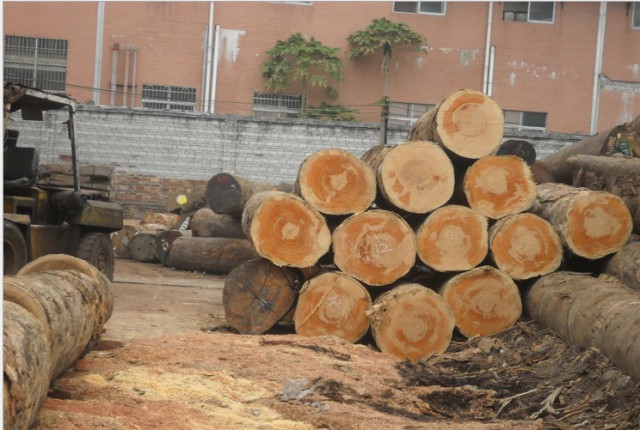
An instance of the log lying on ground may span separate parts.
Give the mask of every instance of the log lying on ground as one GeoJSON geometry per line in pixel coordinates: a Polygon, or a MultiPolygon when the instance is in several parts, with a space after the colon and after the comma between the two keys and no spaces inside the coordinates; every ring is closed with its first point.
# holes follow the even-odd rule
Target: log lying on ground
{"type": "Polygon", "coordinates": [[[246,236],[253,245],[259,255],[270,260],[276,265],[302,268],[312,266],[329,250],[331,243],[331,234],[324,218],[321,214],[301,198],[293,194],[277,191],[265,191],[253,195],[246,204],[242,219],[242,226],[246,236]]]}
{"type": "Polygon", "coordinates": [[[178,238],[184,236],[192,236],[188,232],[184,232],[177,230],[167,230],[169,231],[160,232],[155,238],[152,248],[153,248],[153,252],[157,260],[163,265],[167,265],[169,261],[170,252],[174,241],[178,238]]]}
{"type": "Polygon", "coordinates": [[[505,217],[499,220],[490,228],[489,239],[491,256],[497,267],[516,280],[523,280],[547,274],[556,271],[562,262],[563,252],[562,241],[552,225],[540,217],[532,213],[523,213],[505,217]]]}
{"type": "Polygon", "coordinates": [[[337,149],[324,149],[316,152],[304,160],[300,165],[294,186],[295,192],[321,213],[331,215],[347,215],[363,212],[371,206],[376,196],[376,181],[373,169],[356,156],[343,150],[337,149]]]}
{"type": "Polygon", "coordinates": [[[116,258],[130,258],[129,245],[132,238],[139,232],[145,229],[139,222],[138,220],[124,220],[124,224],[122,229],[111,234],[110,237],[116,258]]]}
{"type": "Polygon", "coordinates": [[[592,260],[600,258],[618,251],[627,243],[633,227],[631,216],[628,209],[624,203],[618,196],[605,192],[592,191],[584,188],[576,188],[565,184],[545,183],[537,186],[537,197],[530,211],[540,216],[549,222],[559,233],[565,247],[577,255],[592,260]]]}
{"type": "Polygon", "coordinates": [[[288,313],[293,309],[297,292],[304,280],[300,272],[296,269],[276,266],[267,259],[259,258],[241,264],[229,272],[225,279],[223,291],[223,304],[227,323],[242,334],[261,334],[270,329],[288,313]]]}
{"type": "Polygon", "coordinates": [[[420,141],[409,141],[395,146],[385,147],[375,151],[369,151],[362,156],[363,160],[373,167],[376,173],[377,183],[379,192],[378,201],[378,206],[383,208],[388,205],[412,213],[427,213],[445,204],[451,197],[453,193],[455,180],[454,168],[448,156],[439,146],[432,142],[420,141]]]}
{"type": "Polygon", "coordinates": [[[424,114],[412,127],[409,140],[418,140],[433,141],[441,144],[453,153],[465,158],[476,159],[490,154],[499,146],[504,130],[504,118],[502,110],[494,100],[481,92],[468,89],[462,89],[451,94],[436,106],[424,114]]]}
{"type": "Polygon", "coordinates": [[[245,262],[255,259],[259,257],[252,245],[245,239],[215,238],[189,237],[183,236],[174,240],[167,265],[176,269],[192,271],[200,271],[215,274],[226,274],[245,262]]]}
{"type": "Polygon", "coordinates": [[[304,336],[314,336],[333,335],[352,343],[361,339],[367,332],[369,328],[369,313],[372,303],[370,295],[364,286],[355,279],[345,274],[337,272],[326,272],[306,282],[301,289],[294,316],[295,329],[297,334],[304,336]]]}
{"type": "Polygon", "coordinates": [[[529,315],[543,326],[550,328],[570,343],[586,347],[596,347],[615,364],[640,382],[640,296],[640,292],[628,288],[613,278],[597,279],[587,275],[567,272],[557,272],[542,277],[534,283],[525,298],[525,305],[529,315]]]}
{"type": "Polygon", "coordinates": [[[419,284],[410,283],[395,287],[379,296],[373,303],[371,315],[371,332],[378,347],[381,351],[392,355],[402,360],[416,361],[426,359],[433,355],[443,353],[449,346],[455,325],[454,314],[439,294],[419,284]]]}
{"type": "Polygon", "coordinates": [[[584,187],[596,191],[602,190],[617,195],[624,201],[632,215],[635,233],[640,234],[640,158],[605,157],[601,156],[577,155],[568,157],[567,162],[573,173],[573,187],[584,187]]]}
{"type": "Polygon", "coordinates": [[[370,286],[380,286],[392,284],[407,273],[415,263],[416,251],[416,244],[415,235],[409,225],[396,213],[384,210],[377,209],[353,215],[340,224],[332,234],[333,244],[334,262],[341,271],[370,286]]]}
{"type": "Polygon", "coordinates": [[[465,206],[449,205],[440,208],[431,213],[420,226],[416,232],[417,252],[419,259],[428,266],[439,272],[464,271],[474,268],[484,260],[488,251],[488,221],[486,217],[478,212],[465,206]]]}
{"type": "Polygon", "coordinates": [[[168,230],[174,228],[181,218],[178,214],[157,212],[146,213],[141,221],[142,224],[160,224],[166,226],[168,230]]]}
{"type": "Polygon", "coordinates": [[[219,214],[208,208],[202,208],[196,211],[191,218],[190,223],[190,228],[194,237],[217,237],[242,239],[246,237],[242,229],[241,222],[239,218],[224,214],[219,214]]]}
{"type": "Polygon", "coordinates": [[[158,261],[157,257],[154,251],[154,245],[157,237],[160,233],[160,231],[140,231],[130,240],[128,248],[129,248],[129,254],[132,259],[141,262],[153,262],[158,261]]]}
{"type": "Polygon", "coordinates": [[[505,273],[491,266],[482,266],[455,276],[445,283],[440,292],[444,300],[450,308],[455,316],[456,325],[461,334],[469,338],[475,336],[485,336],[497,333],[511,327],[522,314],[522,303],[518,288],[512,279],[505,273]]]}
{"type": "Polygon", "coordinates": [[[495,155],[512,155],[520,158],[530,166],[535,162],[537,155],[535,148],[529,141],[514,139],[509,139],[500,144],[498,148],[494,152],[495,155]]]}
{"type": "Polygon", "coordinates": [[[465,173],[463,188],[469,206],[491,219],[498,219],[504,216],[519,213],[528,209],[536,198],[536,188],[528,165],[520,158],[513,156],[486,156],[474,163],[465,173]]]}
{"type": "Polygon", "coordinates": [[[640,237],[634,236],[620,251],[616,252],[606,264],[604,268],[603,273],[607,274],[616,278],[621,281],[629,287],[636,290],[640,290],[640,237]]]}

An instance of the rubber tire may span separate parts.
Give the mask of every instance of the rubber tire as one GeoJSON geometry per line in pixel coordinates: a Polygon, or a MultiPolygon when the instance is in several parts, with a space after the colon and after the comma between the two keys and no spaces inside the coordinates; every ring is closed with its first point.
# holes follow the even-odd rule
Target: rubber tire
{"type": "Polygon", "coordinates": [[[12,222],[3,219],[3,251],[4,255],[3,272],[4,275],[15,275],[27,262],[27,247],[25,239],[20,229],[12,222]]]}
{"type": "Polygon", "coordinates": [[[96,267],[101,272],[112,282],[113,278],[115,265],[115,256],[110,238],[107,234],[94,232],[82,235],[78,244],[75,256],[84,260],[96,267]]]}

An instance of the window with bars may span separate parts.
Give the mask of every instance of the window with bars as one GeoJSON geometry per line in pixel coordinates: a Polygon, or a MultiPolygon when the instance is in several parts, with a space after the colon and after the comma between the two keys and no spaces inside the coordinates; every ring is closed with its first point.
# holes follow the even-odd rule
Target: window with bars
{"type": "Polygon", "coordinates": [[[446,11],[446,2],[394,2],[393,7],[393,12],[400,12],[411,13],[426,14],[445,15],[446,11]]]}
{"type": "Polygon", "coordinates": [[[504,110],[504,115],[505,127],[508,127],[518,129],[529,129],[546,130],[547,113],[543,112],[530,112],[524,111],[504,110]]]}
{"type": "Polygon", "coordinates": [[[64,92],[66,85],[68,41],[61,39],[51,39],[12,35],[5,35],[4,62],[4,80],[54,92],[64,92]]]}
{"type": "Polygon", "coordinates": [[[253,96],[253,114],[256,116],[278,118],[293,118],[298,117],[302,110],[302,102],[303,100],[302,95],[269,93],[261,92],[255,92],[253,96]]]}
{"type": "Polygon", "coordinates": [[[155,84],[142,84],[142,108],[153,109],[183,111],[194,111],[196,104],[196,89],[191,87],[172,86],[155,84]]]}
{"type": "Polygon", "coordinates": [[[555,2],[503,2],[503,21],[533,22],[542,23],[553,23],[554,21],[555,2]]]}
{"type": "Polygon", "coordinates": [[[435,105],[429,104],[406,103],[402,102],[391,102],[389,106],[389,125],[411,125],[417,121],[421,116],[435,105]]]}

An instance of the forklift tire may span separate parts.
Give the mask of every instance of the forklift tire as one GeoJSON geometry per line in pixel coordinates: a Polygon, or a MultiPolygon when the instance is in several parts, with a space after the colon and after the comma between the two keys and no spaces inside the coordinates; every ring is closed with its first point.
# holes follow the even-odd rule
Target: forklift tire
{"type": "Polygon", "coordinates": [[[3,274],[6,275],[15,275],[27,262],[27,247],[25,239],[19,228],[13,223],[3,219],[3,251],[4,255],[3,274]]]}
{"type": "Polygon", "coordinates": [[[96,267],[101,272],[111,281],[113,280],[115,261],[115,257],[111,240],[107,234],[94,232],[82,235],[79,241],[75,256],[86,261],[96,267]]]}

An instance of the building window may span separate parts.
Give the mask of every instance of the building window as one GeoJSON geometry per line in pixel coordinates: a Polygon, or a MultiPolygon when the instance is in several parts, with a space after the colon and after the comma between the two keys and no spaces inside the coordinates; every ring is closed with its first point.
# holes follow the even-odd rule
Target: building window
{"type": "Polygon", "coordinates": [[[6,35],[5,40],[4,63],[4,80],[54,92],[64,92],[66,85],[67,63],[67,54],[68,44],[67,40],[57,39],[50,39],[10,35],[6,35]]]}
{"type": "Polygon", "coordinates": [[[532,112],[508,110],[504,110],[504,115],[505,127],[520,129],[525,129],[546,130],[547,113],[543,112],[532,112]]]}
{"type": "Polygon", "coordinates": [[[533,22],[542,23],[553,23],[554,21],[555,2],[503,2],[503,21],[533,22]]]}
{"type": "Polygon", "coordinates": [[[189,87],[170,86],[154,84],[142,84],[142,108],[151,109],[156,109],[182,111],[194,111],[196,103],[196,89],[189,87]]]}
{"type": "Polygon", "coordinates": [[[389,106],[389,125],[412,125],[425,113],[435,105],[428,104],[406,103],[402,102],[391,102],[389,106]]]}
{"type": "Polygon", "coordinates": [[[446,9],[445,2],[394,2],[393,7],[393,12],[417,13],[422,14],[426,14],[445,15],[446,9]]]}
{"type": "Polygon", "coordinates": [[[276,118],[293,118],[298,117],[302,110],[302,95],[255,92],[253,96],[253,113],[255,116],[276,118]]]}
{"type": "Polygon", "coordinates": [[[632,24],[632,28],[635,29],[640,29],[640,2],[634,2],[633,5],[632,24]]]}

